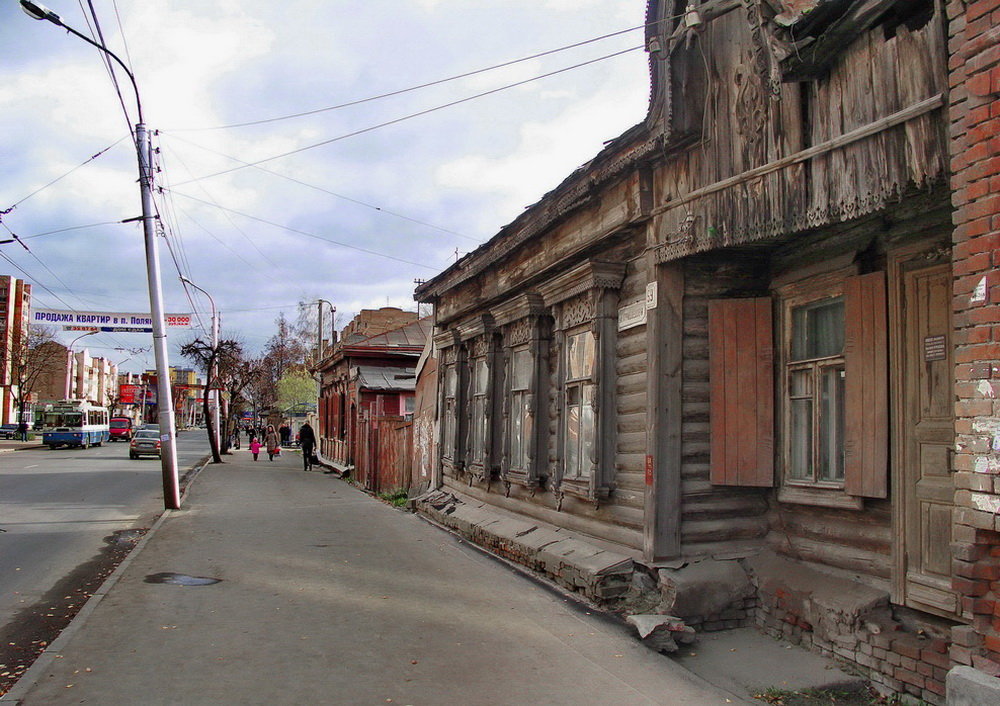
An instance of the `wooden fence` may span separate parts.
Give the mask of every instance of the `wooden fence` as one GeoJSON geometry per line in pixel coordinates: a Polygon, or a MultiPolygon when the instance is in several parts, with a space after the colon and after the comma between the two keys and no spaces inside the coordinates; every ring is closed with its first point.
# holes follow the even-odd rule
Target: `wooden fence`
{"type": "Polygon", "coordinates": [[[413,421],[399,416],[382,416],[378,417],[363,417],[359,419],[354,473],[355,479],[369,491],[375,493],[392,492],[398,490],[408,490],[412,473],[413,453],[413,421]]]}

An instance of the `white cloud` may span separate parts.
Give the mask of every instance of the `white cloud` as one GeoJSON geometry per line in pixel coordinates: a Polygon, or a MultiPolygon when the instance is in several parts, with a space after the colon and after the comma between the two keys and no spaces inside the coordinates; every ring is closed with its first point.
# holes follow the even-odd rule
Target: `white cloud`
{"type": "MultiPolygon", "coordinates": [[[[413,279],[431,277],[476,244],[413,221],[423,221],[485,240],[601,148],[601,143],[643,118],[647,94],[645,68],[640,54],[630,59],[612,59],[272,162],[265,167],[382,209],[370,208],[248,168],[176,187],[178,191],[231,209],[390,256],[430,265],[430,269],[331,245],[178,196],[161,200],[184,271],[217,297],[227,329],[243,330],[260,345],[270,334],[277,305],[288,305],[288,314],[305,291],[336,302],[341,314],[388,303],[412,309],[413,279]]],[[[168,186],[236,167],[238,163],[194,145],[247,161],[265,158],[576,63],[642,41],[627,37],[391,98],[308,117],[231,130],[184,132],[178,130],[281,116],[372,96],[515,59],[642,23],[644,0],[507,0],[501,4],[463,0],[371,0],[361,3],[319,3],[307,0],[219,0],[210,4],[163,0],[120,4],[129,50],[127,57],[109,4],[96,2],[110,47],[134,64],[150,127],[161,130],[158,183],[168,186]]],[[[31,23],[12,3],[0,4],[0,42],[11,48],[0,68],[0,209],[8,206],[127,133],[120,106],[95,51],[45,23],[31,23]]],[[[73,291],[69,292],[25,252],[5,251],[36,278],[69,301],[77,289],[98,302],[146,302],[141,240],[134,225],[68,232],[31,241],[33,251],[73,291]]],[[[18,207],[4,221],[25,234],[139,215],[134,156],[124,143],[18,207]]],[[[162,251],[167,308],[187,310],[168,252],[162,251]]],[[[78,6],[69,0],[49,0],[71,25],[85,27],[78,6]]],[[[43,288],[36,289],[39,303],[60,306],[43,288]]]]}

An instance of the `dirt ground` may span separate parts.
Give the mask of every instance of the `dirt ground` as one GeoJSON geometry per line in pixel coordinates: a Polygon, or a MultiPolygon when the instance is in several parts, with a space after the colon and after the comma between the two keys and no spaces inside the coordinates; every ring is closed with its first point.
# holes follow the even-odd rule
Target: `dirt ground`
{"type": "Polygon", "coordinates": [[[792,691],[786,691],[774,689],[755,694],[755,698],[765,703],[775,706],[890,706],[897,702],[884,698],[870,687],[861,685],[820,690],[792,691]]]}

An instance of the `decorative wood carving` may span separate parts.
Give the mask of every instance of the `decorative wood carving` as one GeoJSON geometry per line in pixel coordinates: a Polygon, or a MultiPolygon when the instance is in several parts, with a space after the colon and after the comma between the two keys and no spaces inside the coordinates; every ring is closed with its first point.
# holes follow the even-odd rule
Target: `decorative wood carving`
{"type": "Polygon", "coordinates": [[[572,328],[593,321],[596,317],[595,295],[592,291],[588,291],[562,303],[557,321],[557,327],[564,330],[572,328]]]}

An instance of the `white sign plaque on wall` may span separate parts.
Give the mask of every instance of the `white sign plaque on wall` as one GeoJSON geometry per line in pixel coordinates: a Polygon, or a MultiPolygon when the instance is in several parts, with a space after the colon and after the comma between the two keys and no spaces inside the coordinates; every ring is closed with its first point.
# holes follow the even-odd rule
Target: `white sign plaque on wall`
{"type": "Polygon", "coordinates": [[[645,300],[639,300],[619,308],[618,313],[618,330],[621,331],[645,324],[647,321],[647,308],[645,300]]]}

